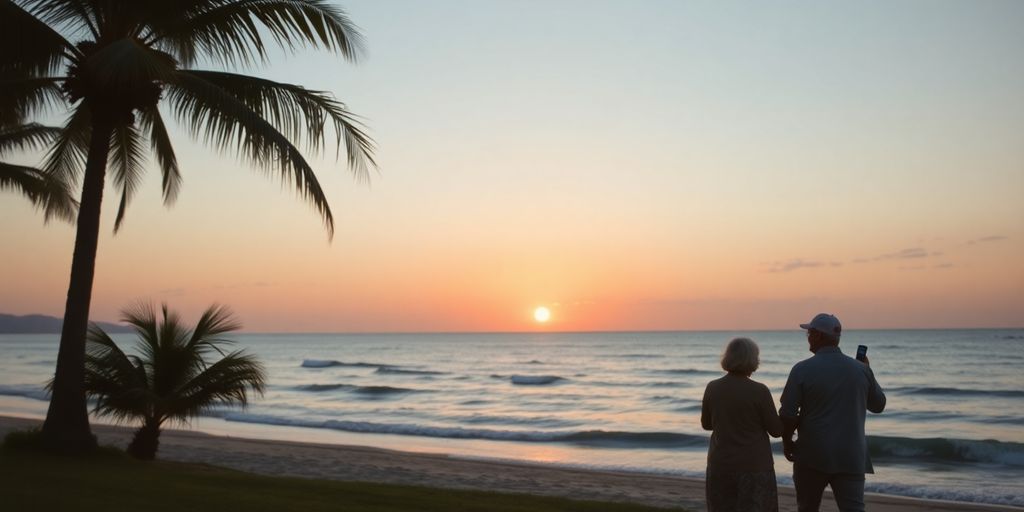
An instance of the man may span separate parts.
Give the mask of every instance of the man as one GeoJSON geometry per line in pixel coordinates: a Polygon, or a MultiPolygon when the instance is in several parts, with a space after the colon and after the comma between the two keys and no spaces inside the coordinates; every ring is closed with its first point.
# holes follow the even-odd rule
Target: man
{"type": "Polygon", "coordinates": [[[822,313],[800,327],[807,330],[809,349],[815,355],[798,363],[792,368],[781,398],[780,416],[784,424],[783,449],[785,457],[794,464],[793,477],[800,512],[818,512],[825,486],[831,486],[837,505],[842,512],[863,512],[865,473],[874,473],[868,454],[864,427],[866,412],[881,413],[885,407],[886,399],[870,368],[868,360],[859,361],[843,354],[838,347],[842,325],[834,315],[822,313]],[[798,439],[793,441],[793,432],[798,431],[798,439]]]}

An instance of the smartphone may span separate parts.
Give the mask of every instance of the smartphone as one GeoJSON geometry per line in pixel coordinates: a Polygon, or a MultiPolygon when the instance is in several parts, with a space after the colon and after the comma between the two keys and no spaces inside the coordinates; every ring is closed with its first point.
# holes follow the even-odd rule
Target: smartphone
{"type": "Polygon", "coordinates": [[[867,346],[863,345],[858,345],[857,349],[856,358],[859,361],[865,361],[867,349],[867,346]]]}

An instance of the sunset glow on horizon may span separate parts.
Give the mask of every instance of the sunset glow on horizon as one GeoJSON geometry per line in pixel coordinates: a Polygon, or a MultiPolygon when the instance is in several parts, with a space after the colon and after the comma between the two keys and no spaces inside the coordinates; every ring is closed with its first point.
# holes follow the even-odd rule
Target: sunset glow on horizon
{"type": "MultiPolygon", "coordinates": [[[[329,147],[325,157],[309,157],[336,216],[333,242],[310,207],[271,177],[198,144],[182,126],[171,126],[184,179],[177,203],[165,209],[154,162],[128,210],[120,233],[112,235],[118,196],[110,185],[105,194],[92,309],[93,320],[116,321],[121,308],[139,299],[166,302],[192,320],[214,301],[232,307],[250,332],[590,331],[611,330],[793,329],[821,311],[835,312],[849,330],[877,328],[1024,327],[1024,58],[1024,2],[990,2],[983,10],[968,2],[816,4],[806,9],[724,2],[381,2],[341,1],[367,37],[368,56],[356,67],[322,53],[274,54],[252,74],[330,91],[368,122],[381,169],[368,186],[356,183],[329,147]]],[[[75,230],[57,221],[46,225],[26,199],[1,190],[0,313],[63,315],[75,230]]],[[[18,163],[37,164],[40,155],[21,155],[18,163]]]]}

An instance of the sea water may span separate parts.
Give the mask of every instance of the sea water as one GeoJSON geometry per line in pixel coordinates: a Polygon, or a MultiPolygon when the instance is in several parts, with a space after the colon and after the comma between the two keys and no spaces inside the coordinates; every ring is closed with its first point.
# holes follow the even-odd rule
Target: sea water
{"type": "MultiPolygon", "coordinates": [[[[759,332],[552,333],[466,334],[247,334],[236,335],[237,346],[258,355],[269,371],[268,392],[245,409],[215,409],[190,426],[208,432],[253,437],[369,445],[396,449],[447,453],[458,456],[703,477],[708,434],[700,428],[700,402],[706,383],[722,375],[718,360],[724,344],[733,336],[751,336],[761,347],[761,366],[752,378],[768,385],[777,402],[792,364],[810,356],[802,330],[759,332]]],[[[876,474],[867,476],[867,491],[918,497],[1024,506],[1024,330],[934,330],[848,331],[840,347],[851,355],[859,344],[867,345],[872,367],[889,400],[884,414],[868,416],[866,428],[876,474]]],[[[57,335],[0,335],[0,414],[42,416],[46,406],[45,382],[53,375],[57,335]]],[[[791,483],[791,465],[781,456],[776,442],[776,470],[781,484],[791,483]]],[[[135,342],[132,335],[113,336],[126,349],[135,342]]]]}

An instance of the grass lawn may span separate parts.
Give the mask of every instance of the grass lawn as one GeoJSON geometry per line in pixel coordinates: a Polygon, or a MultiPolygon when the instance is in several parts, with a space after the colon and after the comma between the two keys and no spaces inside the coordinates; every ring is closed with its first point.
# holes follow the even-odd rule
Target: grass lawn
{"type": "Polygon", "coordinates": [[[271,511],[349,511],[353,512],[386,511],[510,511],[535,512],[560,511],[664,512],[664,509],[641,506],[500,493],[457,491],[420,487],[262,476],[208,466],[166,462],[140,462],[110,451],[86,458],[69,458],[20,451],[4,450],[0,453],[0,509],[6,512],[87,511],[106,512],[126,510],[190,512],[271,511]]]}

